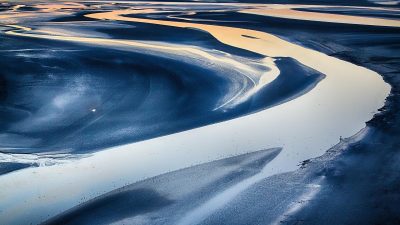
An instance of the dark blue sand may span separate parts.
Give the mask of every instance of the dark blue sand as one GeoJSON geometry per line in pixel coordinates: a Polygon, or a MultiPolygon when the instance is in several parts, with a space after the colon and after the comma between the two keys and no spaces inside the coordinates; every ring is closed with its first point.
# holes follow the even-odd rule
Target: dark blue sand
{"type": "Polygon", "coordinates": [[[353,9],[333,8],[303,8],[305,9],[300,8],[298,9],[294,9],[299,11],[314,12],[319,12],[337,14],[344,15],[348,15],[361,16],[378,18],[395,19],[400,19],[400,12],[396,12],[384,10],[380,10],[378,9],[371,11],[373,10],[363,9],[353,9]]]}
{"type": "Polygon", "coordinates": [[[280,153],[280,149],[270,149],[268,150],[258,151],[208,163],[172,172],[152,178],[121,188],[86,202],[63,213],[44,223],[45,224],[108,224],[114,222],[129,224],[175,224],[184,214],[213,196],[233,185],[249,177],[258,173],[263,167],[280,153]],[[144,217],[136,221],[135,217],[144,217]],[[123,218],[127,221],[122,222],[123,218]]]}
{"type": "Polygon", "coordinates": [[[74,44],[65,42],[13,37],[2,37],[0,48],[2,55],[0,81],[2,91],[0,95],[0,128],[2,132],[0,139],[0,146],[3,152],[12,152],[25,153],[55,151],[73,152],[77,153],[90,152],[108,147],[142,140],[193,128],[233,118],[261,110],[286,101],[309,90],[321,80],[322,76],[288,58],[282,58],[277,63],[282,73],[277,79],[247,101],[233,108],[226,110],[214,110],[218,102],[234,83],[244,85],[248,82],[247,77],[236,77],[232,75],[218,76],[218,72],[192,64],[157,56],[74,44]]]}
{"type": "Polygon", "coordinates": [[[116,221],[130,217],[155,211],[167,206],[173,203],[173,201],[163,196],[151,189],[137,189],[133,190],[125,190],[103,196],[95,199],[83,205],[78,207],[79,209],[73,209],[66,212],[64,216],[61,216],[44,224],[98,224],[109,224],[116,221]]]}
{"type": "MultiPolygon", "coordinates": [[[[0,162],[0,175],[2,175],[18,170],[30,167],[33,166],[30,164],[18,163],[4,162],[0,162]]],[[[38,165],[33,165],[36,166],[38,165]]]]}

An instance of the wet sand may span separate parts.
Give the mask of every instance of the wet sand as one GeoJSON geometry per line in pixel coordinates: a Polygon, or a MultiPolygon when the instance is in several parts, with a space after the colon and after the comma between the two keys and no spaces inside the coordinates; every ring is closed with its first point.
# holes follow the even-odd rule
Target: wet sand
{"type": "MultiPolygon", "coordinates": [[[[205,224],[222,223],[234,224],[231,209],[237,207],[250,209],[242,212],[264,215],[253,219],[265,222],[281,221],[280,214],[296,214],[303,205],[291,205],[292,201],[298,197],[301,201],[315,198],[324,180],[319,176],[300,181],[305,175],[296,178],[300,188],[295,188],[291,185],[284,186],[294,194],[284,198],[282,191],[274,192],[279,198],[274,199],[281,203],[279,210],[265,213],[267,201],[253,201],[253,208],[246,206],[247,202],[241,197],[264,192],[259,189],[255,193],[252,188],[273,189],[284,183],[296,183],[292,175],[283,173],[296,169],[298,162],[320,155],[337,142],[339,136],[349,137],[365,126],[364,122],[370,119],[381,105],[389,89],[377,73],[364,67],[360,67],[361,63],[342,58],[330,56],[317,48],[310,49],[294,43],[290,34],[286,40],[267,32],[229,26],[181,22],[158,19],[142,18],[158,13],[152,6],[149,10],[116,10],[109,12],[89,14],[87,16],[93,19],[150,24],[182,28],[193,28],[205,31],[222,43],[240,49],[252,52],[261,57],[251,62],[258,66],[247,68],[237,56],[223,58],[205,49],[139,41],[73,36],[69,34],[39,27],[31,29],[29,25],[8,27],[6,32],[10,37],[67,42],[81,46],[100,46],[124,52],[134,52],[138,49],[152,49],[151,56],[161,53],[182,61],[181,52],[190,53],[191,58],[202,58],[230,66],[246,74],[245,79],[233,80],[228,86],[248,81],[262,84],[258,90],[249,88],[243,93],[273,95],[271,107],[267,110],[257,111],[269,107],[261,106],[254,111],[235,114],[236,119],[154,139],[104,150],[81,160],[59,164],[52,166],[27,169],[1,176],[0,183],[4,187],[2,199],[8,208],[0,207],[7,217],[1,217],[10,223],[21,221],[43,221],[89,199],[143,179],[197,164],[267,148],[282,147],[282,153],[264,167],[239,182],[223,187],[219,193],[204,198],[202,202],[184,213],[179,222],[183,224],[193,222],[205,224]],[[299,72],[307,74],[294,85],[305,84],[302,88],[286,93],[286,98],[276,102],[275,97],[284,95],[275,89],[281,85],[291,86],[282,74],[295,74],[299,72]],[[25,203],[19,202],[12,198],[20,193],[27,196],[25,203]],[[249,75],[244,71],[261,71],[267,68],[277,68],[263,73],[249,75]],[[25,218],[14,219],[21,210],[30,212],[25,218]],[[68,191],[69,195],[64,198],[57,193],[64,188],[68,191]],[[45,187],[41,185],[46,180],[52,180],[52,184],[45,187]],[[40,187],[37,191],[28,190],[31,186],[40,187]],[[103,174],[101,179],[92,179],[99,173],[103,174]],[[275,177],[281,177],[285,182],[279,183],[275,177]],[[219,199],[219,205],[213,204],[214,199],[219,199]],[[164,54],[172,50],[178,53],[164,54]],[[360,107],[352,107],[356,101],[360,107]],[[203,143],[196,146],[189,143],[203,143]],[[144,165],[158,165],[150,168],[144,165]],[[308,83],[313,76],[314,82],[308,83]],[[271,130],[271,126],[280,128],[271,130]],[[321,81],[321,74],[326,77],[321,81]],[[28,209],[34,204],[35,209],[28,209]]],[[[229,94],[221,98],[211,109],[224,110],[237,107],[233,102],[236,98],[241,106],[243,100],[235,97],[238,89],[227,89],[229,94]]],[[[173,200],[152,192],[136,192],[150,197],[156,205],[143,206],[152,209],[173,204],[173,200]]],[[[135,220],[142,217],[120,217],[116,214],[109,214],[111,220],[131,219],[135,220]]],[[[250,220],[248,215],[236,219],[239,224],[250,220]]],[[[266,98],[260,98],[258,102],[264,102],[266,98]]],[[[112,203],[121,204],[115,198],[112,203]]],[[[90,210],[82,216],[90,216],[90,210]]],[[[133,197],[132,202],[141,200],[133,197]]],[[[88,107],[89,112],[94,107],[88,107]]],[[[80,213],[79,206],[76,212],[80,213]]]]}

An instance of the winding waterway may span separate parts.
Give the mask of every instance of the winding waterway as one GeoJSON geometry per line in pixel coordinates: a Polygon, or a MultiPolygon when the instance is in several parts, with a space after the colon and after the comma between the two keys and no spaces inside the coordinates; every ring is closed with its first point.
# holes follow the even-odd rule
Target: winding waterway
{"type": "MultiPolygon", "coordinates": [[[[283,56],[291,59],[326,76],[315,87],[271,108],[233,119],[185,131],[130,144],[113,147],[84,158],[50,166],[24,169],[0,177],[0,219],[7,224],[19,224],[29,222],[39,222],[66,210],[85,200],[137,181],[197,164],[257,150],[278,147],[282,147],[282,152],[257,175],[225,193],[227,197],[211,200],[210,204],[218,200],[221,207],[242,190],[254,183],[266,177],[296,169],[299,162],[320,155],[339,141],[339,137],[349,137],[361,130],[383,104],[390,91],[390,86],[374,71],[282,39],[272,34],[254,30],[227,26],[143,18],[139,16],[159,13],[163,10],[142,6],[146,9],[127,9],[88,14],[84,16],[92,19],[151,24],[188,29],[199,29],[216,38],[219,42],[264,56],[263,65],[272,69],[264,73],[259,73],[232,58],[220,58],[198,48],[149,43],[130,40],[118,40],[90,37],[81,37],[51,33],[36,32],[25,26],[12,26],[12,30],[6,32],[7,35],[64,41],[106,46],[133,47],[164,52],[190,53],[211,61],[235,67],[244,73],[249,71],[253,74],[250,78],[255,84],[253,90],[246,92],[251,94],[257,91],[258,85],[264,86],[269,84],[278,77],[280,68],[276,64],[283,56]]],[[[183,218],[180,224],[189,224],[198,222],[212,211],[206,204],[183,218]],[[204,210],[204,206],[211,211],[204,210]]],[[[233,107],[235,102],[240,103],[249,94],[233,95],[228,96],[215,108],[233,107]]],[[[387,25],[385,19],[372,19],[366,20],[352,16],[345,19],[355,19],[357,25],[364,21],[370,25],[387,25]]],[[[291,11],[285,10],[275,10],[273,16],[287,18],[291,11]]],[[[312,20],[326,22],[325,13],[313,13],[312,20]]],[[[299,19],[310,14],[298,13],[291,16],[299,19]]],[[[244,13],[265,14],[247,8],[244,13]]],[[[399,26],[398,21],[389,23],[389,26],[399,26]]],[[[344,19],[340,23],[347,23],[344,19]]],[[[273,15],[267,11],[267,15],[273,15]]]]}

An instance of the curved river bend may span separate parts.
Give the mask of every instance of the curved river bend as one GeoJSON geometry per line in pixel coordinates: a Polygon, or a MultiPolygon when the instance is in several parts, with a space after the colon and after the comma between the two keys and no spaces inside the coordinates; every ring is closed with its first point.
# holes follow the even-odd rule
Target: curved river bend
{"type": "MultiPolygon", "coordinates": [[[[144,10],[129,9],[90,14],[85,16],[95,19],[154,24],[182,28],[195,28],[207,32],[222,43],[259,54],[269,58],[288,57],[325,75],[325,79],[321,80],[312,90],[287,102],[259,112],[230,120],[149,140],[111,148],[81,159],[51,166],[26,169],[5,175],[0,178],[0,200],[0,220],[8,224],[26,223],[25,218],[30,218],[30,222],[39,222],[77,205],[83,199],[90,199],[101,194],[148,177],[206,162],[257,150],[278,147],[282,147],[282,152],[258,174],[224,193],[227,197],[221,204],[226,203],[243,189],[268,176],[296,169],[299,162],[322,154],[329,148],[338,142],[340,136],[345,137],[351,136],[361,130],[383,104],[391,89],[376,72],[284,40],[276,36],[260,31],[224,26],[151,19],[135,17],[135,14],[149,14],[159,12],[151,7],[144,10]],[[40,213],[45,211],[47,216],[40,213]]],[[[78,37],[37,34],[31,33],[28,28],[24,30],[10,31],[6,34],[29,37],[88,43],[97,39],[87,39],[78,37]]],[[[182,225],[193,222],[185,219],[206,216],[207,212],[201,209],[183,218],[182,225]]],[[[109,41],[99,40],[99,44],[128,44],[109,41]]],[[[265,60],[269,67],[273,67],[273,60],[265,60]]],[[[271,79],[277,77],[271,73],[271,79]]]]}

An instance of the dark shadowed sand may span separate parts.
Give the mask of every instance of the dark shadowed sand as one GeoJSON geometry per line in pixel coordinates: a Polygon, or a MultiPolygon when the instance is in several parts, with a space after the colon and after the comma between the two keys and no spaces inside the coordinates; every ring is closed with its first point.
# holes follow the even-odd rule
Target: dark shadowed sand
{"type": "Polygon", "coordinates": [[[169,173],[145,180],[116,190],[86,202],[44,223],[45,224],[108,224],[117,222],[128,224],[177,224],[184,214],[194,209],[205,202],[210,198],[230,187],[260,172],[263,167],[280,153],[281,149],[271,149],[246,154],[212,162],[169,173]]]}

